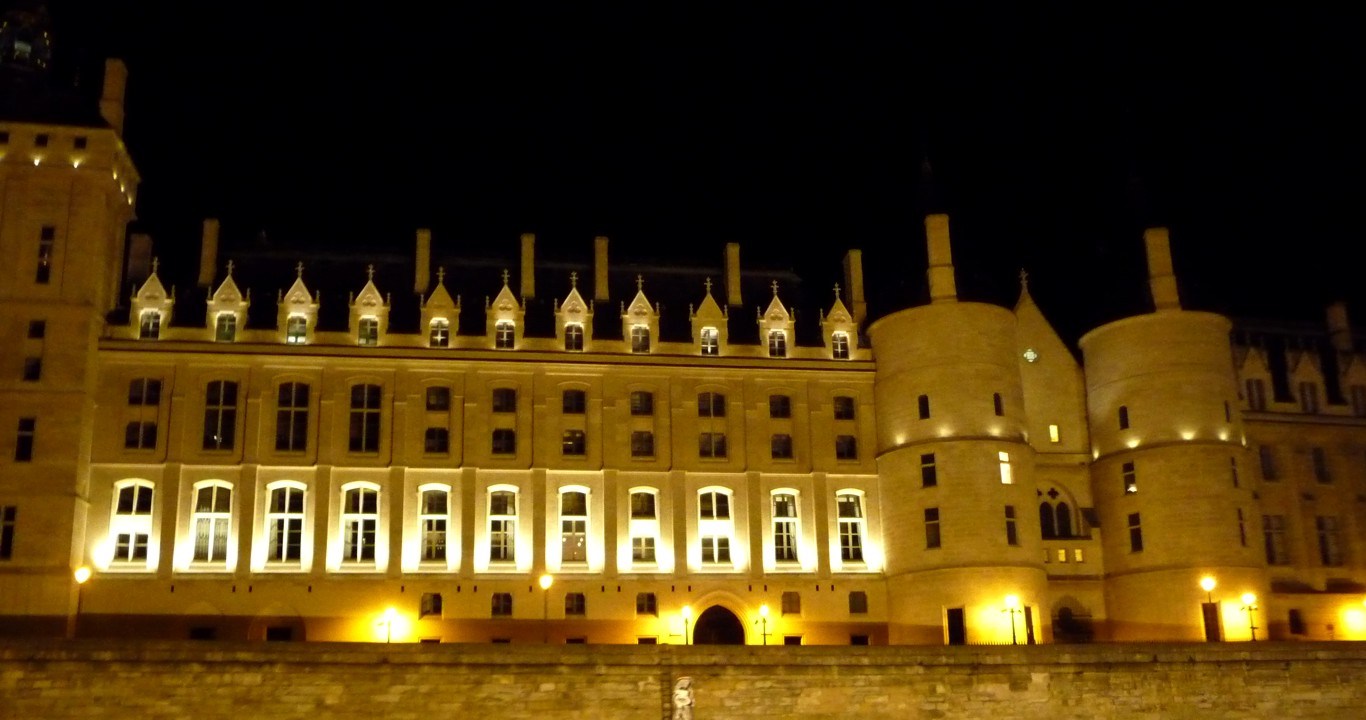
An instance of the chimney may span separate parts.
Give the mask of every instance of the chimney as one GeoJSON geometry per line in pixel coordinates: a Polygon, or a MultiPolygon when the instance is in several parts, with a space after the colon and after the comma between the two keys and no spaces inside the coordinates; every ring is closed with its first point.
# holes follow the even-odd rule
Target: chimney
{"type": "Polygon", "coordinates": [[[1351,353],[1354,349],[1354,345],[1346,305],[1343,301],[1337,301],[1328,306],[1326,312],[1330,344],[1337,351],[1341,353],[1351,353]]]}
{"type": "Polygon", "coordinates": [[[730,306],[742,306],[742,300],[740,282],[740,245],[736,243],[726,243],[725,252],[726,304],[730,306]]]}
{"type": "Polygon", "coordinates": [[[526,233],[521,235],[521,295],[523,299],[535,298],[534,257],[535,234],[526,233]]]}
{"type": "Polygon", "coordinates": [[[846,254],[843,263],[847,304],[853,317],[855,324],[860,324],[866,315],[866,304],[865,299],[861,250],[855,249],[849,249],[846,254]]]}
{"type": "Polygon", "coordinates": [[[928,261],[929,266],[927,272],[931,299],[932,303],[957,302],[956,282],[951,253],[949,216],[945,214],[932,214],[926,216],[924,222],[926,230],[928,261]]]}
{"type": "Polygon", "coordinates": [[[200,263],[198,281],[200,287],[212,289],[216,273],[219,232],[219,221],[215,218],[206,218],[203,222],[200,263]]]}
{"type": "Polygon", "coordinates": [[[605,302],[609,300],[608,271],[608,238],[604,236],[597,236],[594,240],[594,300],[598,302],[605,302]]]}
{"type": "Polygon", "coordinates": [[[430,260],[431,230],[426,228],[420,228],[416,230],[415,265],[415,292],[425,296],[429,288],[430,270],[430,260]]]}
{"type": "Polygon", "coordinates": [[[1178,290],[1170,251],[1169,232],[1164,226],[1145,229],[1144,235],[1151,292],[1156,310],[1180,310],[1180,305],[1178,290]]]}
{"type": "Polygon", "coordinates": [[[121,136],[123,132],[125,106],[124,102],[127,77],[127,69],[124,63],[118,59],[111,58],[106,60],[102,93],[99,106],[102,118],[112,126],[116,133],[121,136]]]}
{"type": "Polygon", "coordinates": [[[140,284],[150,275],[152,254],[152,240],[149,235],[142,233],[133,233],[130,238],[126,264],[125,273],[128,282],[140,284]]]}

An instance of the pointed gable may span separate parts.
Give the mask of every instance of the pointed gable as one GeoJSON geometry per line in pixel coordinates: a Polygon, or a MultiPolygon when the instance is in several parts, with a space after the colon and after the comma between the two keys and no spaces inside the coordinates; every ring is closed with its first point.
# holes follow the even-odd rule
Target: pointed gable
{"type": "Polygon", "coordinates": [[[771,285],[773,296],[766,310],[756,318],[760,329],[760,342],[767,344],[767,353],[769,357],[786,357],[789,353],[788,348],[794,341],[794,325],[793,316],[780,300],[777,281],[773,281],[771,285]]]}
{"type": "Polygon", "coordinates": [[[693,342],[696,348],[702,355],[721,355],[728,341],[728,311],[721,308],[711,293],[712,281],[709,276],[705,281],[705,295],[695,313],[690,304],[689,311],[693,342]]]}
{"type": "Polygon", "coordinates": [[[159,259],[153,258],[151,273],[144,283],[131,297],[130,325],[138,329],[140,339],[159,339],[161,326],[169,323],[174,303],[174,291],[168,294],[158,275],[159,259]]]}
{"type": "Polygon", "coordinates": [[[643,290],[643,278],[637,274],[637,292],[629,306],[623,307],[621,314],[624,341],[631,352],[647,353],[652,351],[658,344],[659,316],[658,308],[652,308],[643,290]]]}
{"type": "Polygon", "coordinates": [[[370,264],[367,268],[367,281],[360,292],[349,299],[350,316],[349,323],[350,333],[359,345],[370,346],[381,345],[387,331],[390,305],[389,299],[382,295],[373,282],[374,266],[370,264]]]}
{"type": "Polygon", "coordinates": [[[857,332],[857,325],[852,314],[842,301],[840,287],[837,283],[834,287],[835,300],[828,314],[822,313],[819,319],[826,351],[835,359],[849,359],[856,344],[857,332]]]}
{"type": "Polygon", "coordinates": [[[296,265],[296,280],[287,292],[277,296],[277,328],[282,340],[288,344],[306,344],[312,341],[316,328],[318,311],[320,304],[319,299],[311,295],[302,278],[304,266],[302,262],[296,265]]]}
{"type": "Polygon", "coordinates": [[[491,304],[486,296],[486,337],[492,347],[500,349],[513,349],[520,346],[524,331],[523,322],[525,311],[525,304],[517,299],[510,289],[508,270],[502,272],[502,288],[491,304]]]}
{"type": "Polygon", "coordinates": [[[1290,389],[1294,401],[1298,403],[1302,412],[1313,414],[1319,413],[1325,402],[1325,384],[1319,354],[1313,350],[1305,348],[1287,348],[1287,364],[1290,389]]]}
{"type": "Polygon", "coordinates": [[[571,289],[562,303],[557,302],[553,305],[556,321],[556,339],[561,348],[574,351],[585,351],[590,349],[592,330],[593,306],[591,302],[586,303],[577,288],[577,272],[570,272],[571,289]]]}
{"type": "Polygon", "coordinates": [[[445,272],[443,267],[438,267],[436,288],[432,292],[422,303],[422,330],[428,334],[428,346],[433,347],[454,347],[453,336],[458,329],[461,308],[459,296],[453,299],[444,285],[445,272]]]}
{"type": "Polygon", "coordinates": [[[1084,374],[1080,364],[1029,294],[1027,272],[1020,272],[1021,293],[1014,309],[1016,320],[1016,337],[1015,342],[1029,442],[1040,452],[1085,452],[1090,449],[1085,392],[1084,374]]]}
{"type": "Polygon", "coordinates": [[[206,302],[206,326],[217,340],[226,342],[235,339],[237,330],[245,324],[250,303],[249,291],[245,298],[233,278],[234,263],[230,260],[227,264],[227,273],[223,281],[206,302]]]}

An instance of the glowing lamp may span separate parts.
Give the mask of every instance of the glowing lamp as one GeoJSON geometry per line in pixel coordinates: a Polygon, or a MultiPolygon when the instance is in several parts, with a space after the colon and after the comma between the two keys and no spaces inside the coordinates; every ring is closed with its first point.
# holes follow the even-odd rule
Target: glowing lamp
{"type": "Polygon", "coordinates": [[[1257,599],[1254,593],[1245,593],[1241,596],[1241,600],[1245,605],[1250,606],[1254,605],[1257,599]]]}
{"type": "Polygon", "coordinates": [[[74,571],[74,578],[77,584],[83,584],[89,580],[92,574],[92,572],[90,568],[86,566],[81,566],[74,571]]]}
{"type": "Polygon", "coordinates": [[[1013,595],[1008,595],[1004,598],[1005,606],[1010,609],[1019,609],[1020,604],[1018,596],[1011,594],[1013,595]]]}
{"type": "Polygon", "coordinates": [[[543,590],[547,590],[553,585],[553,577],[549,574],[544,574],[539,579],[539,585],[543,590]]]}
{"type": "Polygon", "coordinates": [[[1202,589],[1208,593],[1212,591],[1216,586],[1216,579],[1210,576],[1206,576],[1201,579],[1199,584],[1202,589]]]}
{"type": "Polygon", "coordinates": [[[770,613],[769,605],[765,604],[760,606],[759,612],[762,617],[767,618],[770,613]]]}

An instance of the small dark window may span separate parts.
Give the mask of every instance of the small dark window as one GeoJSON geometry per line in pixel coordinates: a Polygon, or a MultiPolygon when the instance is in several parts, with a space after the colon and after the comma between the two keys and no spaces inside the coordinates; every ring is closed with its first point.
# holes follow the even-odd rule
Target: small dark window
{"type": "Polygon", "coordinates": [[[515,388],[497,388],[493,390],[492,398],[493,412],[516,412],[517,392],[515,388]]]}
{"type": "Polygon", "coordinates": [[[642,592],[637,594],[636,599],[636,615],[658,616],[657,601],[655,593],[642,592]]]}
{"type": "Polygon", "coordinates": [[[698,416],[702,417],[721,418],[726,416],[725,394],[710,392],[703,392],[698,394],[698,416]]]}
{"type": "Polygon", "coordinates": [[[509,593],[493,593],[491,600],[491,614],[495,617],[503,617],[512,615],[512,595],[509,593]]]}
{"type": "Polygon", "coordinates": [[[644,391],[633,391],[630,395],[630,411],[632,416],[650,416],[654,414],[654,396],[652,392],[644,391]]]}
{"type": "Polygon", "coordinates": [[[922,487],[933,487],[937,485],[937,470],[935,457],[934,453],[928,453],[920,455],[922,482],[922,487]]]}
{"type": "Polygon", "coordinates": [[[1306,634],[1306,626],[1300,609],[1290,609],[1288,612],[1288,623],[1290,635],[1302,635],[1306,634]]]}
{"type": "Polygon", "coordinates": [[[27,338],[32,339],[41,339],[45,337],[46,324],[44,320],[34,320],[29,322],[27,338]]]}
{"type": "Polygon", "coordinates": [[[562,412],[565,414],[584,414],[586,411],[586,391],[582,390],[570,389],[572,390],[565,390],[562,395],[562,412]]]}
{"type": "Polygon", "coordinates": [[[868,635],[864,634],[856,634],[850,636],[850,646],[866,646],[870,644],[868,635]]]}
{"type": "Polygon", "coordinates": [[[36,147],[47,147],[49,143],[50,137],[47,133],[39,133],[35,137],[34,143],[36,147]]]}
{"type": "Polygon", "coordinates": [[[799,635],[789,635],[784,637],[784,645],[789,646],[798,646],[802,645],[802,637],[799,635]]]}
{"type": "Polygon", "coordinates": [[[55,226],[45,225],[40,228],[40,240],[45,241],[50,241],[55,240],[55,226]]]}
{"type": "Polygon", "coordinates": [[[851,435],[840,435],[836,437],[835,446],[836,458],[840,460],[856,460],[858,457],[856,437],[851,435]]]}
{"type": "Polygon", "coordinates": [[[849,612],[852,614],[864,614],[868,613],[868,602],[866,592],[862,591],[851,591],[849,594],[849,612]]]}
{"type": "Polygon", "coordinates": [[[924,511],[924,517],[926,541],[926,549],[932,549],[941,547],[940,521],[939,508],[926,508],[924,511]]]}
{"type": "Polygon", "coordinates": [[[793,591],[787,591],[782,593],[781,600],[781,610],[783,615],[797,615],[801,614],[801,604],[800,593],[793,591]]]}
{"type": "Polygon", "coordinates": [[[793,446],[791,434],[774,434],[771,438],[771,457],[774,459],[792,459],[793,455],[793,446]]]}
{"type": "Polygon", "coordinates": [[[1129,414],[1127,406],[1121,406],[1118,411],[1118,415],[1119,429],[1123,430],[1125,429],[1129,429],[1130,425],[1129,414]]]}
{"type": "Polygon", "coordinates": [[[492,433],[492,450],[493,454],[504,455],[516,454],[516,435],[515,430],[509,429],[495,429],[492,433]]]}
{"type": "Polygon", "coordinates": [[[769,399],[769,412],[771,418],[780,419],[791,418],[791,400],[789,396],[785,395],[771,395],[769,399]]]}
{"type": "Polygon", "coordinates": [[[448,387],[434,386],[426,388],[426,409],[429,411],[446,411],[450,409],[451,399],[451,393],[448,387]]]}
{"type": "Polygon", "coordinates": [[[564,611],[566,616],[582,616],[586,614],[586,599],[584,593],[566,593],[564,603],[564,611]]]}
{"type": "Polygon", "coordinates": [[[0,144],[9,144],[10,134],[8,131],[0,131],[0,144]]]}
{"type": "Polygon", "coordinates": [[[442,427],[430,427],[426,429],[424,437],[424,452],[428,454],[447,454],[449,451],[449,429],[442,427]]]}
{"type": "Polygon", "coordinates": [[[189,640],[210,641],[217,639],[217,628],[208,626],[196,626],[189,629],[189,640]]]}
{"type": "Polygon", "coordinates": [[[854,398],[849,396],[837,396],[833,398],[834,414],[835,420],[854,420],[856,411],[854,398]]]}
{"type": "Polygon", "coordinates": [[[87,149],[88,139],[86,136],[77,136],[73,138],[73,148],[79,150],[87,149]]]}
{"type": "Polygon", "coordinates": [[[20,418],[18,422],[18,430],[14,458],[16,462],[28,462],[32,460],[36,430],[36,418],[20,418]]]}
{"type": "Polygon", "coordinates": [[[648,458],[654,456],[654,436],[652,431],[633,431],[631,435],[631,456],[638,458],[648,458]]]}
{"type": "Polygon", "coordinates": [[[584,430],[573,429],[563,431],[562,436],[562,454],[566,456],[582,456],[586,454],[586,436],[584,430]]]}
{"type": "Polygon", "coordinates": [[[654,637],[640,637],[637,641],[637,645],[658,645],[658,640],[654,637]]]}
{"type": "Polygon", "coordinates": [[[918,404],[918,414],[920,419],[928,419],[930,416],[930,403],[928,395],[920,395],[917,400],[918,404]]]}
{"type": "Polygon", "coordinates": [[[996,416],[1004,416],[1004,409],[1002,397],[1000,393],[994,393],[993,396],[994,411],[996,416]]]}
{"type": "Polygon", "coordinates": [[[40,380],[42,371],[42,357],[29,357],[24,359],[23,374],[23,381],[36,381],[40,380]]]}
{"type": "Polygon", "coordinates": [[[578,637],[567,637],[565,641],[567,645],[568,644],[587,644],[587,638],[582,636],[578,637]]]}
{"type": "Polygon", "coordinates": [[[1325,451],[1319,447],[1315,447],[1311,449],[1311,457],[1313,466],[1313,470],[1316,481],[1322,484],[1331,483],[1332,479],[1329,470],[1325,451]]]}
{"type": "Polygon", "coordinates": [[[1008,504],[1005,508],[1005,525],[1006,537],[1008,545],[1015,546],[1019,546],[1015,507],[1008,504]]]}
{"type": "Polygon", "coordinates": [[[1131,552],[1139,552],[1143,550],[1143,541],[1141,527],[1141,519],[1139,513],[1132,513],[1128,515],[1128,527],[1130,539],[1131,552]]]}
{"type": "Polygon", "coordinates": [[[441,617],[443,608],[442,594],[438,593],[424,593],[421,597],[419,613],[419,618],[430,616],[441,617]]]}
{"type": "Polygon", "coordinates": [[[266,641],[279,642],[288,642],[293,640],[293,628],[288,626],[274,626],[266,628],[265,637],[266,641]]]}

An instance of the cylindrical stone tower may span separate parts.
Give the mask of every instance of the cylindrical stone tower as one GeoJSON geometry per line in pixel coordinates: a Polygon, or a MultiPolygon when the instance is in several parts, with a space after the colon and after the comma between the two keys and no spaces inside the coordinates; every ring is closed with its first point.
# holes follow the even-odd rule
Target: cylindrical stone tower
{"type": "Polygon", "coordinates": [[[931,215],[926,219],[932,304],[896,312],[869,326],[877,366],[876,397],[882,520],[889,604],[889,636],[892,643],[967,643],[1044,641],[1048,613],[1040,611],[1045,601],[1046,580],[1033,474],[1033,451],[1025,440],[1023,395],[1015,349],[1015,316],[1008,310],[992,305],[956,301],[946,215],[931,215]]]}
{"type": "Polygon", "coordinates": [[[1236,381],[1229,339],[1230,322],[1222,316],[1180,309],[1166,229],[1152,229],[1144,233],[1156,312],[1119,320],[1093,330],[1082,338],[1090,431],[1093,447],[1092,483],[1104,547],[1108,633],[1114,640],[1159,640],[1248,639],[1250,623],[1266,627],[1260,610],[1252,610],[1251,623],[1240,597],[1247,592],[1265,599],[1269,587],[1261,549],[1258,507],[1247,479],[1244,432],[1238,410],[1236,381]],[[1216,580],[1215,589],[1208,596],[1199,583],[1205,576],[1216,580]]]}

